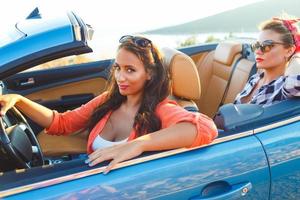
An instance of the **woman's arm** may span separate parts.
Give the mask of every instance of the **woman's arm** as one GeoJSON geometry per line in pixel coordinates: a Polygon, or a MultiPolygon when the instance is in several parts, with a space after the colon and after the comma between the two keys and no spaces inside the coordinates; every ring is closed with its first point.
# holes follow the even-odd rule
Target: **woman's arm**
{"type": "Polygon", "coordinates": [[[16,94],[8,94],[6,95],[0,95],[0,102],[1,106],[0,115],[3,116],[8,110],[14,106],[15,106],[20,110],[27,116],[39,125],[45,128],[49,127],[52,121],[53,117],[53,111],[45,107],[26,98],[20,95],[16,94]]]}
{"type": "Polygon", "coordinates": [[[185,147],[190,147],[193,143],[194,142],[197,135],[197,132],[196,127],[194,124],[187,122],[181,122],[172,126],[140,137],[135,140],[139,143],[140,143],[142,151],[154,151],[171,149],[185,147]]]}
{"type": "Polygon", "coordinates": [[[106,148],[97,150],[90,154],[89,158],[86,162],[91,166],[93,166],[106,160],[112,160],[103,173],[108,173],[116,164],[121,162],[135,157],[146,151],[156,151],[163,150],[172,149],[191,146],[195,139],[197,134],[196,126],[191,123],[187,122],[182,122],[172,126],[140,137],[136,139],[123,144],[121,144],[106,148]]]}
{"type": "Polygon", "coordinates": [[[283,89],[283,95],[287,97],[288,98],[294,97],[296,96],[300,96],[300,75],[288,75],[286,77],[283,89]]]}
{"type": "Polygon", "coordinates": [[[213,139],[217,137],[217,129],[211,118],[199,113],[192,113],[185,110],[179,106],[174,102],[164,101],[158,107],[157,112],[162,124],[162,129],[137,138],[126,143],[103,149],[99,149],[90,154],[86,162],[91,166],[106,160],[112,160],[104,172],[105,174],[109,171],[118,163],[135,157],[146,151],[155,151],[179,148],[184,147],[193,147],[207,144],[213,141],[213,139]]]}

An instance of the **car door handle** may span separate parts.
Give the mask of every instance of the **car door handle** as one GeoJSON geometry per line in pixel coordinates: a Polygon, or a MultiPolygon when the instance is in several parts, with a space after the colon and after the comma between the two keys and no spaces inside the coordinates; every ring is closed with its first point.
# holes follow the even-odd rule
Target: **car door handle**
{"type": "Polygon", "coordinates": [[[25,86],[34,85],[35,83],[35,81],[33,77],[31,77],[27,79],[19,82],[20,87],[21,86],[25,86]]]}
{"type": "MultiPolygon", "coordinates": [[[[249,182],[246,182],[237,184],[231,186],[228,184],[229,187],[226,187],[226,191],[221,193],[222,194],[213,195],[213,191],[212,193],[211,191],[209,196],[205,195],[203,195],[203,190],[201,195],[190,198],[190,200],[222,200],[239,199],[247,194],[252,188],[252,184],[249,182]]],[[[205,188],[206,192],[210,190],[211,189],[212,191],[215,187],[214,183],[210,183],[208,187],[205,188]]],[[[219,184],[219,182],[216,182],[216,184],[219,184]]],[[[220,191],[220,188],[217,189],[220,191]]]]}

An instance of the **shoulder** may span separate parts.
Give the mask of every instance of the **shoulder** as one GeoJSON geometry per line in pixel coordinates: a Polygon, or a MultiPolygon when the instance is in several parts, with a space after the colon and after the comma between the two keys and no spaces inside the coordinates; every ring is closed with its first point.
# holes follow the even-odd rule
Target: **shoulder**
{"type": "Polygon", "coordinates": [[[249,78],[249,82],[253,81],[254,80],[262,78],[264,76],[264,72],[259,72],[254,74],[249,78]]]}
{"type": "Polygon", "coordinates": [[[300,74],[293,74],[289,75],[283,77],[286,79],[294,79],[300,81],[300,74]]]}
{"type": "Polygon", "coordinates": [[[100,94],[93,99],[96,99],[98,101],[103,101],[107,100],[108,96],[109,96],[107,91],[104,92],[100,94]]]}
{"type": "Polygon", "coordinates": [[[157,105],[156,110],[158,112],[165,109],[177,107],[181,108],[180,107],[177,103],[176,101],[168,99],[169,98],[166,98],[157,105]]]}
{"type": "Polygon", "coordinates": [[[96,107],[102,104],[106,101],[109,96],[107,91],[104,92],[95,97],[86,104],[86,106],[89,106],[96,107]]]}
{"type": "Polygon", "coordinates": [[[173,100],[168,99],[164,99],[164,100],[160,102],[157,106],[155,111],[156,115],[160,118],[163,118],[172,116],[176,115],[178,116],[185,115],[189,112],[177,104],[177,102],[173,100]]]}

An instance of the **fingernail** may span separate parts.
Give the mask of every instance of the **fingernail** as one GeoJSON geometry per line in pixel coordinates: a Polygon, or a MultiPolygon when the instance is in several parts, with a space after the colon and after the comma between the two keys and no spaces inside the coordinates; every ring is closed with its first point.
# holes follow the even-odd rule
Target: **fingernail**
{"type": "Polygon", "coordinates": [[[87,159],[83,162],[85,162],[85,164],[89,164],[90,163],[89,159],[87,159]]]}

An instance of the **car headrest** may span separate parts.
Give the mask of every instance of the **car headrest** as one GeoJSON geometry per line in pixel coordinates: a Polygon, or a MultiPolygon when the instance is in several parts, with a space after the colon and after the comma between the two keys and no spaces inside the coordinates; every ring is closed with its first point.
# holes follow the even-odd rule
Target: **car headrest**
{"type": "Polygon", "coordinates": [[[226,65],[231,66],[235,56],[242,51],[242,45],[241,43],[233,42],[222,42],[217,45],[214,56],[214,60],[221,63],[226,65]]]}
{"type": "Polygon", "coordinates": [[[165,47],[161,49],[163,56],[163,64],[169,71],[171,79],[172,89],[172,94],[175,96],[186,99],[200,99],[201,94],[201,90],[200,81],[197,69],[193,60],[187,55],[175,49],[165,47]]]}
{"type": "Polygon", "coordinates": [[[297,53],[293,55],[290,60],[286,69],[285,74],[286,75],[293,75],[300,74],[300,53],[297,53]]]}

